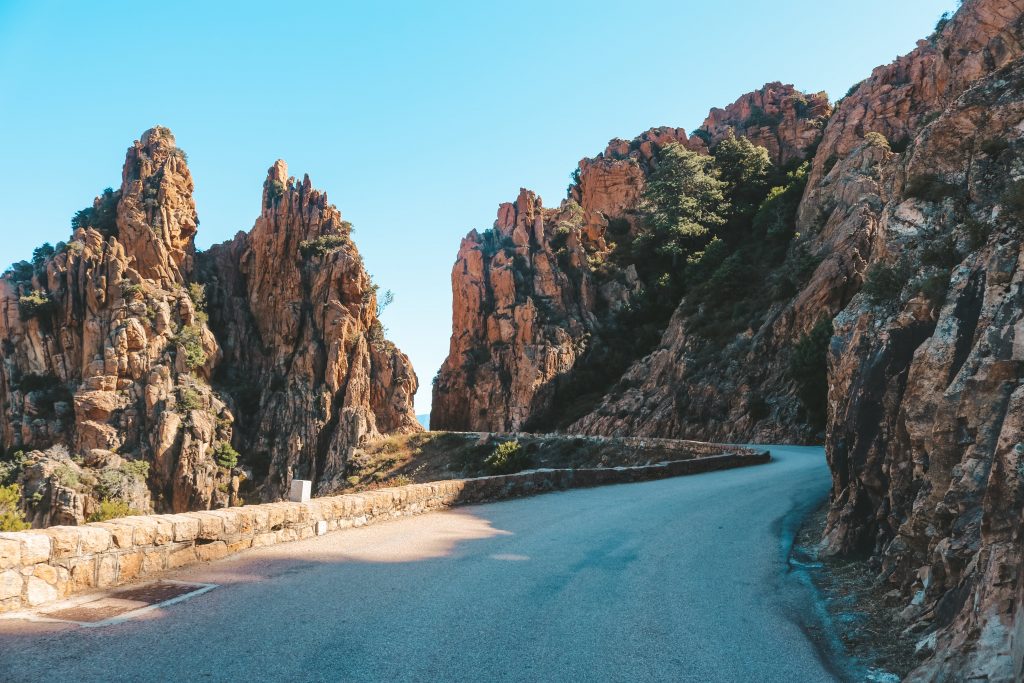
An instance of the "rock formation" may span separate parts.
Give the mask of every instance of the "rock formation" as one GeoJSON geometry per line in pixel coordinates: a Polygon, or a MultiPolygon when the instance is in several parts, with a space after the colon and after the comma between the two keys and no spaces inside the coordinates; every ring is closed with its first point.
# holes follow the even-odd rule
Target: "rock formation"
{"type": "MultiPolygon", "coordinates": [[[[970,0],[911,53],[877,69],[836,106],[821,137],[741,125],[745,120],[783,122],[788,116],[767,103],[794,99],[775,83],[710,116],[698,135],[687,137],[677,129],[657,129],[630,143],[615,142],[596,160],[584,162],[570,197],[584,209],[579,240],[587,260],[565,271],[576,285],[572,321],[552,314],[531,336],[546,348],[569,351],[577,338],[592,346],[601,337],[605,301],[631,302],[628,285],[607,298],[597,286],[601,255],[616,228],[622,234],[644,229],[635,209],[661,138],[698,150],[731,128],[767,148],[776,162],[791,163],[813,153],[806,189],[792,217],[797,234],[779,271],[808,267],[788,294],[767,300],[745,328],[708,343],[714,332],[699,324],[708,307],[692,293],[681,302],[651,353],[633,363],[584,416],[574,415],[566,402],[556,401],[568,432],[770,441],[818,439],[793,368],[808,339],[821,338],[822,372],[827,355],[827,426],[824,434],[834,485],[823,552],[865,557],[905,599],[905,629],[919,640],[920,664],[908,681],[1024,680],[1024,492],[1023,351],[1016,335],[1024,331],[1020,232],[1024,208],[1024,1],[970,0]],[[566,331],[561,347],[550,330],[566,331]]],[[[514,357],[491,354],[485,338],[461,335],[478,318],[494,318],[489,260],[481,253],[469,268],[473,244],[464,242],[453,276],[456,308],[452,352],[438,379],[441,407],[456,404],[465,387],[496,397],[517,416],[506,428],[528,425],[553,376],[579,371],[581,354],[574,349],[544,374],[521,372],[514,357]],[[469,380],[458,371],[460,355],[487,369],[469,380]],[[472,291],[476,308],[464,305],[472,291]]],[[[443,415],[448,423],[469,427],[488,421],[489,404],[470,399],[471,412],[443,415]]],[[[510,319],[534,297],[520,288],[522,304],[505,303],[510,319]]],[[[523,273],[512,260],[502,281],[519,284],[523,273]]]]}
{"type": "Polygon", "coordinates": [[[571,394],[590,391],[607,379],[607,370],[576,367],[585,354],[601,355],[604,344],[601,337],[617,333],[608,320],[644,291],[634,264],[626,263],[611,269],[605,265],[619,241],[628,241],[642,229],[637,208],[659,150],[673,142],[703,154],[729,134],[748,133],[765,142],[777,163],[790,163],[810,156],[819,141],[830,108],[823,94],[805,95],[775,82],[721,110],[713,110],[703,128],[690,137],[680,128],[654,128],[630,141],[613,139],[602,154],[581,161],[567,197],[556,209],[544,208],[536,195],[523,189],[515,203],[502,204],[493,228],[481,234],[474,230],[463,241],[453,269],[453,330],[450,352],[435,381],[431,421],[433,428],[500,431],[548,427],[589,406],[585,400],[569,405],[559,395],[559,388],[573,382],[571,394]],[[581,380],[581,374],[602,374],[601,380],[581,380]]]}
{"type": "Polygon", "coordinates": [[[209,269],[240,292],[252,291],[260,306],[241,306],[233,313],[245,322],[233,325],[217,310],[228,353],[209,326],[203,286],[196,280],[194,238],[198,224],[186,158],[167,128],[151,128],[128,151],[119,190],[109,189],[75,217],[71,241],[37,250],[32,263],[16,263],[0,280],[0,441],[7,456],[1,472],[9,479],[20,474],[28,519],[36,526],[75,523],[104,514],[103,504],[118,503],[114,510],[184,511],[236,504],[240,485],[247,477],[268,499],[280,494],[295,470],[313,478],[334,477],[343,468],[346,449],[368,434],[410,428],[416,379],[405,357],[386,341],[376,316],[374,292],[353,245],[324,256],[304,256],[302,240],[329,237],[343,228],[339,213],[307,182],[294,188],[279,161],[268,182],[262,214],[254,231],[214,250],[205,260],[215,263],[234,257],[234,266],[209,269]],[[270,372],[285,372],[286,398],[263,398],[260,387],[242,397],[235,386],[215,387],[221,378],[246,377],[275,386],[270,372]],[[274,448],[275,458],[255,482],[250,480],[262,457],[256,447],[274,448]],[[260,406],[259,419],[245,412],[246,399],[260,406]],[[325,458],[317,471],[308,470],[314,451],[325,458]],[[236,411],[245,419],[241,433],[234,427],[236,411]],[[242,448],[241,463],[232,445],[242,448]]]}
{"type": "Polygon", "coordinates": [[[412,405],[418,382],[407,357],[386,339],[377,312],[377,292],[350,237],[350,226],[322,192],[313,189],[307,175],[300,184],[288,176],[286,163],[278,160],[270,170],[264,186],[262,212],[253,229],[201,255],[202,278],[206,282],[212,325],[225,350],[216,385],[235,398],[239,446],[269,475],[264,492],[270,499],[285,493],[292,477],[315,480],[319,491],[337,488],[344,477],[347,457],[362,440],[384,433],[419,431],[412,405]]]}
{"type": "Polygon", "coordinates": [[[731,133],[744,136],[756,145],[766,148],[773,162],[780,165],[803,161],[815,150],[822,137],[822,131],[833,109],[825,92],[806,94],[798,91],[791,85],[775,82],[764,85],[760,90],[745,95],[724,109],[713,108],[698,132],[712,146],[731,133]]]}

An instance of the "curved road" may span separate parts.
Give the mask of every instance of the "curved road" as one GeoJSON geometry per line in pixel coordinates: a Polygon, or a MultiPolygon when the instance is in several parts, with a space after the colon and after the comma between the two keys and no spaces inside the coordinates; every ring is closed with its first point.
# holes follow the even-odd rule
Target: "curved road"
{"type": "Polygon", "coordinates": [[[803,515],[826,497],[830,477],[820,448],[771,447],[775,461],[766,465],[651,482],[570,491],[407,518],[281,546],[250,551],[222,561],[176,572],[171,578],[220,584],[213,591],[117,625],[86,630],[72,625],[0,620],[0,681],[401,681],[577,681],[812,682],[836,680],[802,629],[813,624],[811,597],[801,582],[787,574],[788,539],[803,515]]]}

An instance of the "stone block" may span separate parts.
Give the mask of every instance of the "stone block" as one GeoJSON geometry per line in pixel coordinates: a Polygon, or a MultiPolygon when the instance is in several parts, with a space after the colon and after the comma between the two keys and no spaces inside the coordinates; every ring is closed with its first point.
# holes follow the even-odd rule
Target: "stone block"
{"type": "Polygon", "coordinates": [[[167,556],[167,568],[171,569],[187,565],[196,561],[196,548],[191,544],[187,544],[177,549],[172,549],[167,556]]]}
{"type": "Polygon", "coordinates": [[[131,523],[127,523],[121,520],[113,522],[106,522],[96,523],[93,525],[107,530],[110,534],[112,545],[117,548],[122,549],[130,548],[134,545],[133,540],[135,526],[131,523]]]}
{"type": "Polygon", "coordinates": [[[24,584],[24,577],[16,570],[12,569],[6,571],[0,572],[0,601],[6,600],[12,598],[20,598],[24,584]]]}
{"type": "Polygon", "coordinates": [[[252,539],[251,546],[254,548],[275,545],[278,541],[277,532],[268,532],[259,534],[252,539]]]}
{"type": "Polygon", "coordinates": [[[289,494],[289,501],[293,502],[304,503],[309,501],[311,496],[311,488],[312,482],[308,480],[293,479],[291,483],[289,494]]]}
{"type": "Polygon", "coordinates": [[[198,512],[186,515],[199,521],[199,530],[196,538],[203,540],[212,541],[220,540],[224,534],[224,520],[222,516],[208,512],[198,512]]]}
{"type": "Polygon", "coordinates": [[[229,554],[229,550],[227,544],[221,540],[216,542],[204,544],[196,547],[197,556],[200,561],[208,561],[222,558],[229,554]]]}
{"type": "Polygon", "coordinates": [[[135,546],[145,546],[154,545],[156,541],[159,524],[155,518],[144,518],[140,517],[132,520],[131,525],[133,529],[132,544],[135,546]]]}
{"type": "Polygon", "coordinates": [[[177,543],[194,541],[199,533],[199,520],[193,517],[184,514],[180,515],[173,515],[170,520],[173,526],[174,541],[177,543]]]}
{"type": "Polygon", "coordinates": [[[174,542],[174,515],[162,515],[155,518],[156,524],[154,545],[168,545],[174,542]]]}
{"type": "Polygon", "coordinates": [[[97,557],[97,563],[96,582],[97,586],[102,588],[115,585],[117,578],[118,563],[116,555],[112,554],[107,554],[97,557]]]}
{"type": "Polygon", "coordinates": [[[112,541],[111,534],[107,529],[98,526],[88,525],[77,527],[80,542],[79,553],[83,555],[88,554],[100,553],[109,549],[112,541]]]}
{"type": "Polygon", "coordinates": [[[268,520],[269,530],[283,527],[286,517],[285,511],[280,504],[275,503],[264,506],[268,516],[268,520]]]}
{"type": "Polygon", "coordinates": [[[142,572],[143,556],[143,552],[130,552],[119,555],[117,559],[118,563],[118,572],[117,577],[118,583],[124,583],[136,579],[142,572]]]}
{"type": "Polygon", "coordinates": [[[95,585],[96,567],[96,559],[93,557],[79,557],[71,560],[68,565],[69,576],[68,585],[68,592],[75,592],[85,590],[95,585]]]}
{"type": "Polygon", "coordinates": [[[33,576],[27,578],[25,596],[26,601],[29,606],[35,606],[57,600],[60,594],[56,586],[52,585],[37,577],[33,576]]]}
{"type": "Polygon", "coordinates": [[[12,567],[21,567],[21,541],[15,537],[9,538],[5,535],[0,537],[0,570],[12,567]]]}
{"type": "Polygon", "coordinates": [[[142,560],[142,570],[143,574],[150,574],[162,571],[166,568],[167,550],[164,548],[144,550],[142,560]]]}
{"type": "Polygon", "coordinates": [[[240,526],[239,522],[240,516],[236,509],[224,509],[220,510],[212,511],[206,514],[217,516],[221,519],[223,527],[223,532],[224,537],[232,537],[240,534],[240,526]]]}
{"type": "Polygon", "coordinates": [[[254,521],[252,533],[255,534],[263,533],[269,531],[270,527],[270,516],[269,512],[263,504],[259,506],[254,506],[253,517],[254,521]]]}
{"type": "Polygon", "coordinates": [[[253,542],[253,538],[242,538],[228,543],[227,544],[229,553],[235,553],[252,547],[253,542]]]}
{"type": "MultiPolygon", "coordinates": [[[[80,536],[78,527],[62,526],[54,526],[46,529],[41,532],[50,538],[50,558],[55,559],[70,557],[78,554],[80,536]]],[[[25,563],[23,553],[23,565],[25,563]]]]}
{"type": "Polygon", "coordinates": [[[49,561],[51,556],[52,540],[47,534],[32,532],[19,532],[17,535],[21,544],[21,562],[23,566],[27,566],[49,561]]]}

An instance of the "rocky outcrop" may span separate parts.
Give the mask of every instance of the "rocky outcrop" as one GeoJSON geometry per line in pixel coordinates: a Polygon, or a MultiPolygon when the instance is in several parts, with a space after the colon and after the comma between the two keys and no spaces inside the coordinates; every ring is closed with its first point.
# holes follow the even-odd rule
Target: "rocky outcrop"
{"type": "Polygon", "coordinates": [[[799,163],[811,156],[821,140],[823,131],[833,109],[825,92],[808,94],[798,91],[791,85],[774,82],[766,85],[759,90],[745,95],[724,109],[714,108],[697,132],[712,146],[730,134],[746,137],[756,145],[767,149],[773,162],[781,166],[795,162],[799,163]]]}
{"type": "MultiPolygon", "coordinates": [[[[715,439],[724,441],[817,439],[794,379],[794,356],[821,323],[831,321],[833,333],[819,352],[828,362],[826,444],[834,485],[823,552],[866,557],[904,601],[904,628],[918,639],[920,664],[908,681],[1024,680],[1024,552],[1024,452],[1021,345],[1016,338],[1022,329],[1020,224],[1024,219],[1024,6],[1020,1],[968,0],[951,20],[908,55],[878,69],[840,102],[823,132],[794,222],[798,234],[781,271],[804,260],[810,267],[793,292],[767,302],[753,324],[710,345],[698,323],[706,306],[684,298],[653,352],[633,364],[592,409],[567,428],[576,432],[715,439]]],[[[583,207],[602,203],[584,197],[587,173],[616,215],[586,210],[594,259],[614,226],[630,233],[639,227],[631,208],[643,191],[646,158],[639,141],[613,143],[592,168],[584,164],[571,196],[583,207]]],[[[802,135],[761,134],[736,122],[780,114],[759,98],[779,89],[771,86],[711,115],[698,135],[690,138],[673,128],[650,133],[695,148],[729,132],[750,136],[782,162],[791,149],[814,149],[814,145],[794,145],[802,135]]],[[[591,345],[600,334],[602,319],[597,305],[578,309],[591,345]]],[[[489,273],[485,263],[474,272],[486,293],[489,273]]],[[[473,318],[474,311],[456,309],[456,323],[473,318]]]]}
{"type": "MultiPolygon", "coordinates": [[[[253,282],[260,306],[243,309],[247,326],[224,329],[229,355],[209,326],[203,287],[196,281],[194,237],[198,223],[186,159],[169,130],[156,126],[128,149],[120,189],[109,189],[75,216],[71,241],[38,249],[32,263],[17,263],[0,278],[0,437],[6,458],[23,451],[22,459],[4,465],[3,474],[19,470],[28,519],[36,525],[79,523],[100,510],[104,500],[133,510],[182,511],[225,506],[239,501],[238,490],[260,458],[245,450],[239,463],[233,448],[250,443],[233,428],[239,397],[210,384],[222,377],[272,378],[252,359],[287,344],[316,346],[305,353],[290,352],[286,364],[266,368],[308,378],[348,390],[347,397],[309,394],[304,409],[292,406],[276,414],[274,449],[292,443],[272,465],[288,468],[293,454],[318,441],[341,443],[377,432],[408,428],[416,380],[406,359],[385,340],[374,311],[373,290],[352,246],[346,251],[351,264],[345,267],[336,256],[320,259],[335,266],[322,274],[300,264],[301,241],[340,225],[338,212],[308,186],[286,188],[282,163],[269,183],[263,213],[251,237],[239,237],[236,263],[246,251],[261,281],[253,282]],[[343,399],[352,417],[341,420],[331,401],[343,399]],[[152,499],[138,490],[139,480],[146,480],[152,499]],[[269,346],[237,349],[259,339],[269,346]]],[[[275,472],[266,496],[273,496],[292,475],[275,472]]],[[[345,450],[322,447],[336,458],[345,450]]],[[[264,466],[258,486],[272,474],[264,466]]]]}
{"type": "Polygon", "coordinates": [[[946,26],[927,40],[921,40],[915,50],[887,65],[877,67],[868,78],[855,86],[836,109],[822,139],[809,186],[815,187],[836,161],[858,146],[866,133],[879,132],[901,149],[938,111],[953,101],[973,83],[1014,59],[1024,51],[1020,38],[1020,17],[1024,7],[1019,0],[966,2],[946,26]]]}
{"type": "Polygon", "coordinates": [[[213,328],[224,347],[224,359],[215,384],[235,399],[240,448],[269,475],[262,487],[263,497],[271,500],[285,493],[293,477],[315,480],[319,489],[338,488],[350,451],[363,440],[385,433],[420,430],[412,405],[418,382],[407,357],[386,339],[377,312],[377,292],[350,237],[350,226],[323,193],[314,189],[307,175],[300,183],[288,176],[287,165],[280,160],[270,169],[264,186],[262,210],[253,229],[201,255],[202,277],[205,282],[213,328]]]}
{"type": "Polygon", "coordinates": [[[502,432],[521,428],[534,410],[551,400],[550,381],[570,371],[581,352],[597,292],[584,267],[587,257],[581,207],[574,202],[564,202],[559,210],[544,209],[539,196],[522,189],[515,203],[502,204],[494,228],[481,234],[473,230],[462,242],[452,276],[453,290],[453,330],[450,353],[435,382],[431,424],[434,429],[466,429],[502,432]]]}
{"type": "MultiPolygon", "coordinates": [[[[833,501],[824,545],[830,553],[868,553],[877,563],[884,578],[901,589],[908,600],[904,615],[926,661],[908,680],[1021,680],[1024,655],[1019,638],[1022,615],[1024,472],[1019,387],[1022,379],[1019,335],[1022,315],[1019,226],[1022,219],[1021,127],[1024,122],[1024,60],[1017,59],[974,83],[921,127],[904,153],[891,159],[887,196],[866,255],[876,268],[901,269],[916,276],[887,302],[860,294],[836,317],[830,364],[828,455],[834,474],[833,501]]],[[[968,2],[937,44],[963,36],[966,27],[1007,4],[968,2]]],[[[1021,21],[1013,16],[1011,34],[986,21],[980,25],[997,36],[1000,45],[1021,43],[1021,21]]],[[[971,67],[978,62],[957,53],[958,65],[971,67]]],[[[939,74],[956,73],[955,64],[936,69],[939,74]]]]}
{"type": "MultiPolygon", "coordinates": [[[[209,455],[218,440],[230,441],[230,415],[206,383],[219,354],[217,342],[203,323],[182,283],[189,271],[196,223],[191,176],[169,130],[159,127],[146,132],[129,150],[120,190],[107,192],[76,219],[77,227],[71,241],[24,272],[10,271],[0,280],[0,337],[3,341],[0,392],[5,407],[0,423],[3,448],[31,450],[62,443],[81,456],[94,451],[118,452],[123,457],[151,462],[149,481],[159,508],[177,511],[229,502],[218,488],[229,489],[231,474],[218,468],[209,455]]],[[[29,516],[44,524],[53,518],[31,505],[29,516]]]]}
{"type": "Polygon", "coordinates": [[[572,394],[594,391],[608,383],[608,368],[579,368],[581,358],[602,356],[608,335],[621,334],[609,321],[645,289],[628,254],[618,257],[617,243],[630,241],[643,230],[638,211],[646,181],[656,164],[658,152],[672,142],[703,154],[727,136],[741,131],[765,140],[780,163],[788,163],[813,153],[830,110],[824,95],[805,95],[778,83],[770,84],[722,110],[713,110],[704,128],[689,137],[682,128],[653,128],[630,141],[613,139],[601,155],[581,160],[566,199],[556,209],[544,208],[534,194],[522,189],[516,202],[501,205],[493,230],[471,233],[462,241],[453,271],[453,329],[450,352],[435,381],[431,425],[441,429],[499,431],[548,428],[584,411],[599,395],[580,402],[559,392],[572,382],[572,394]]]}

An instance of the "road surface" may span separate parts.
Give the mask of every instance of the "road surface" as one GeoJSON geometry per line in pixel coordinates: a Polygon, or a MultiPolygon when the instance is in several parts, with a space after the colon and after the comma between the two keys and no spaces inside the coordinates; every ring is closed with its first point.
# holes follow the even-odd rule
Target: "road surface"
{"type": "Polygon", "coordinates": [[[249,551],[232,558],[175,572],[170,578],[219,584],[213,591],[117,625],[87,629],[74,625],[0,620],[0,681],[573,681],[816,682],[836,679],[804,632],[813,598],[787,571],[788,538],[806,511],[826,497],[830,479],[821,448],[772,447],[772,464],[657,481],[569,491],[406,518],[290,544],[249,551]]]}

